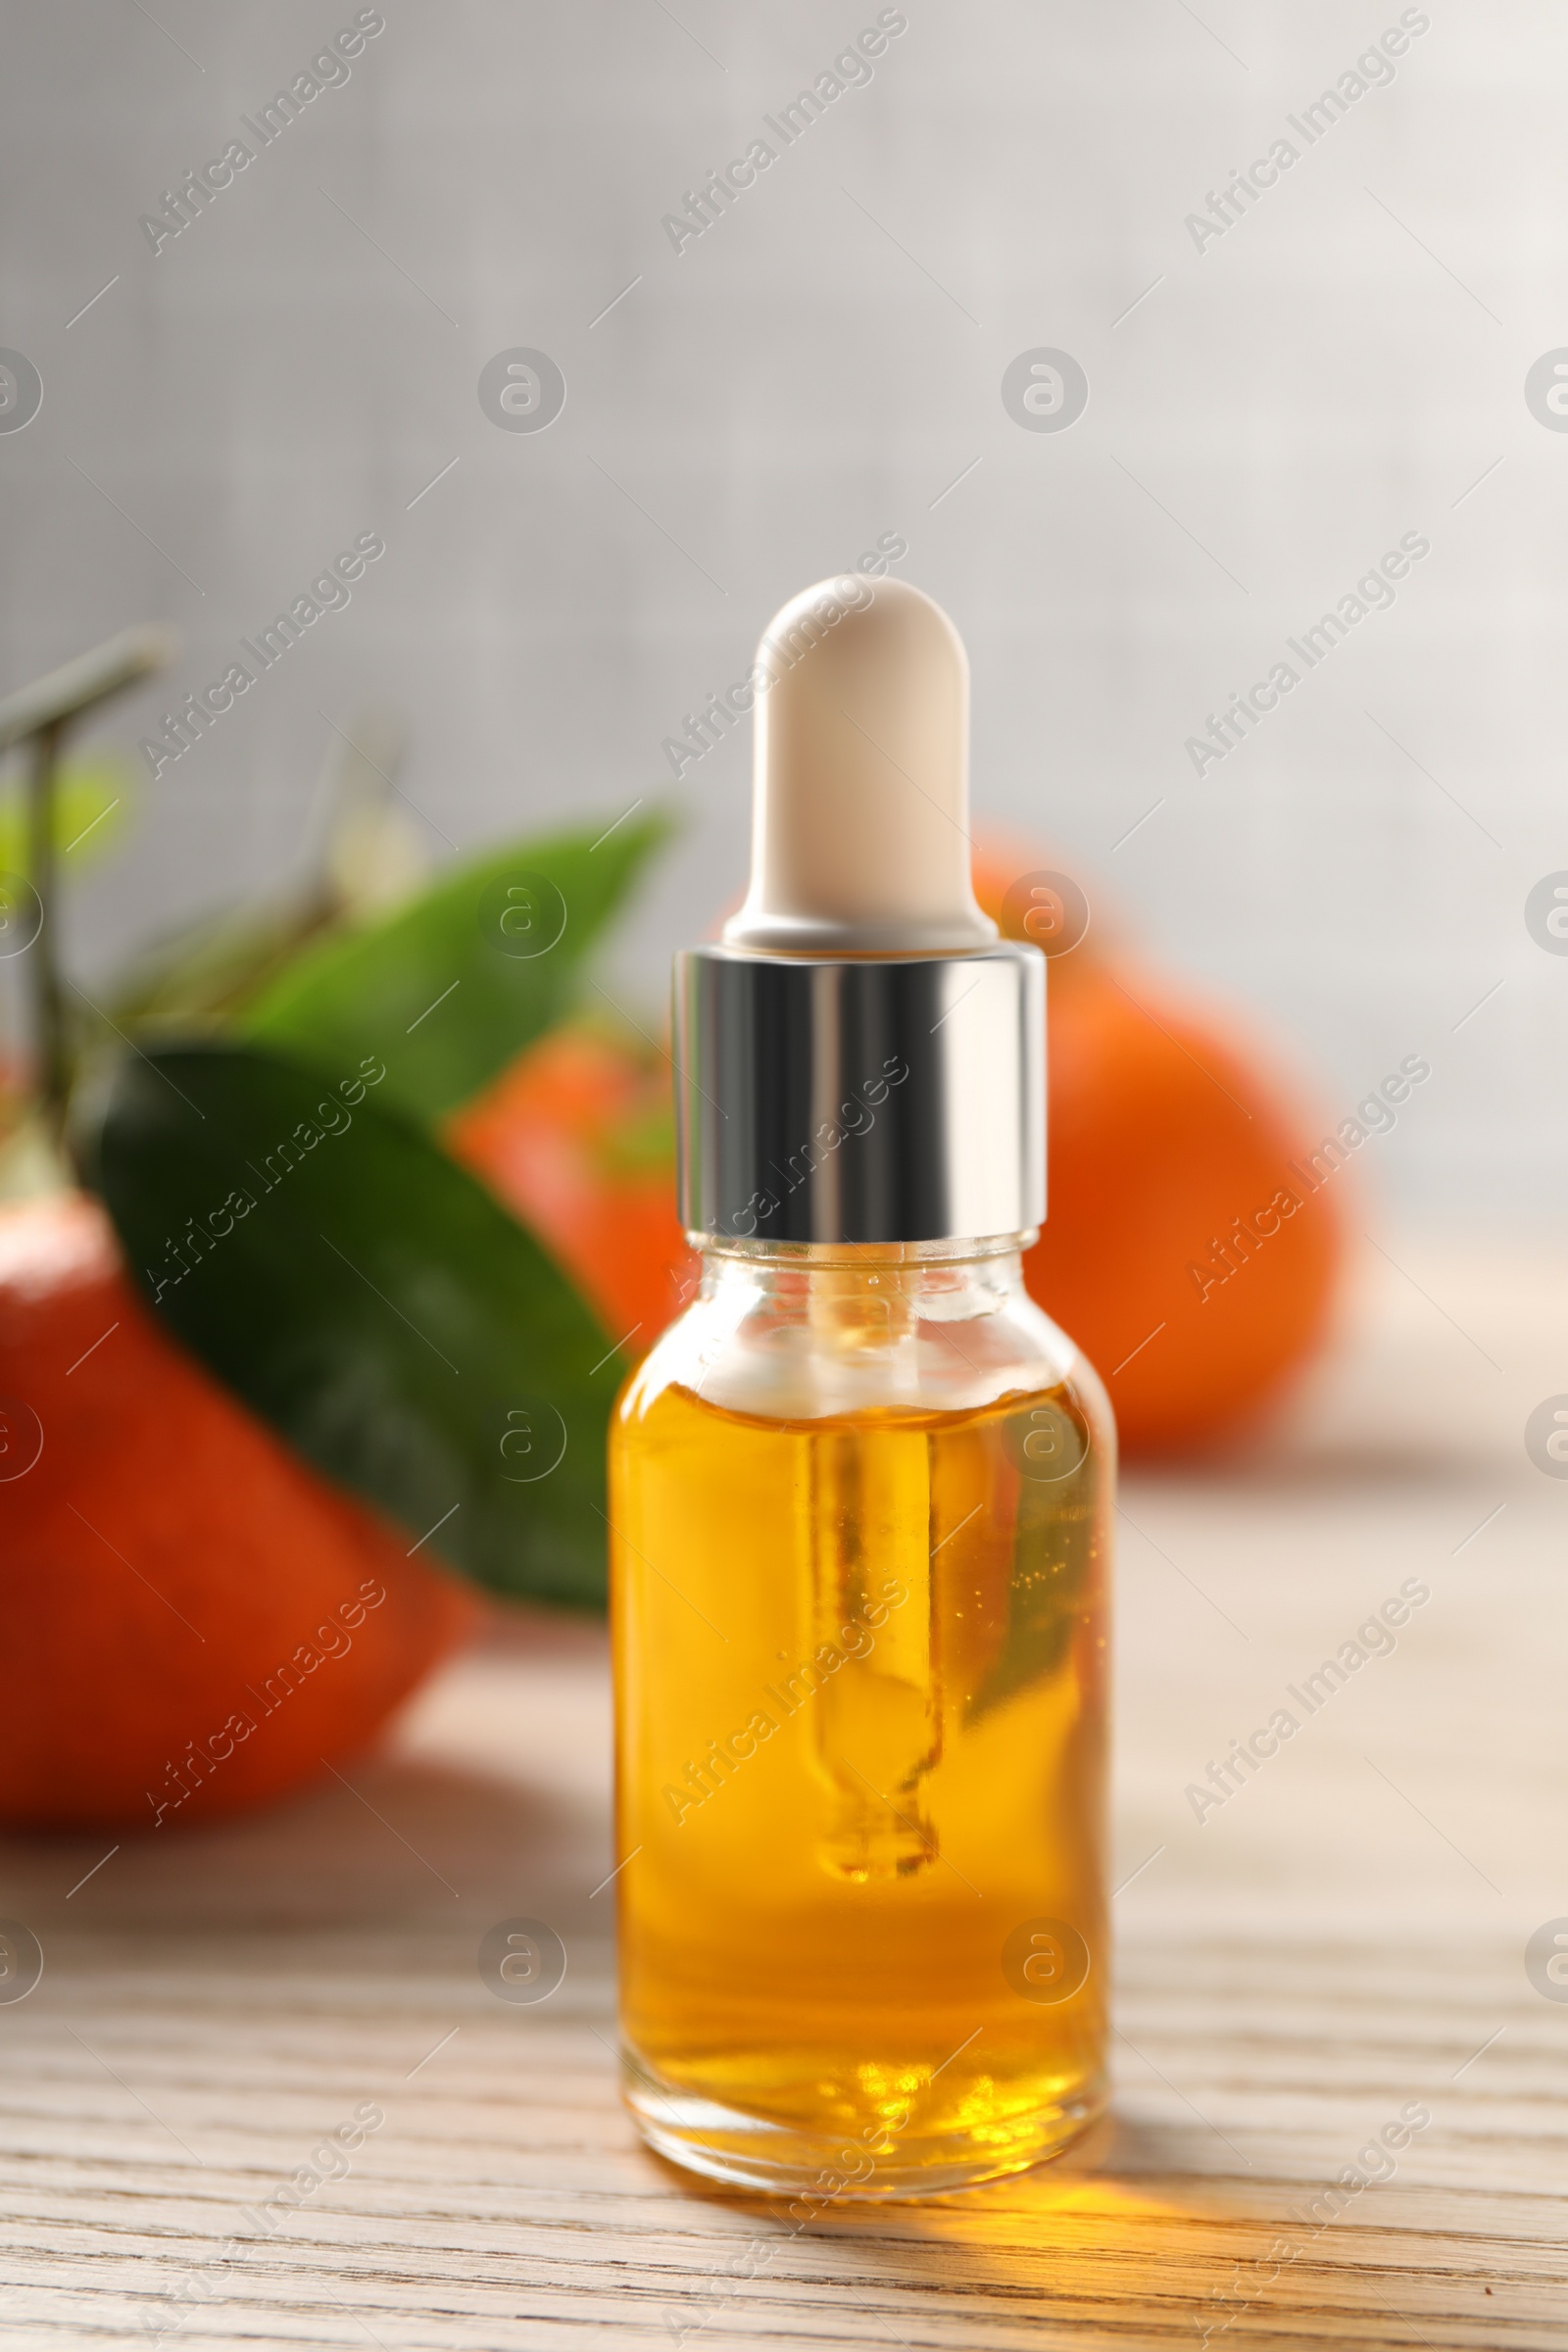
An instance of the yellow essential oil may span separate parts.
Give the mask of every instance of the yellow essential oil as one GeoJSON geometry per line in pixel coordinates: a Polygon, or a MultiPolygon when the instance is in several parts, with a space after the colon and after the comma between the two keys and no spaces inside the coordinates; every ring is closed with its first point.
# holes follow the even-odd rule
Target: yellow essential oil
{"type": "Polygon", "coordinates": [[[1107,1954],[1101,1870],[1105,1755],[1107,1432],[1097,1381],[1024,1294],[1017,1252],[753,1250],[710,1250],[703,1298],[633,1376],[620,1401],[612,1445],[612,1597],[618,1714],[619,1956],[627,2096],[646,2135],[662,2151],[721,2178],[824,2197],[932,2191],[1022,2168],[1065,2144],[1102,2104],[1107,1954]]]}

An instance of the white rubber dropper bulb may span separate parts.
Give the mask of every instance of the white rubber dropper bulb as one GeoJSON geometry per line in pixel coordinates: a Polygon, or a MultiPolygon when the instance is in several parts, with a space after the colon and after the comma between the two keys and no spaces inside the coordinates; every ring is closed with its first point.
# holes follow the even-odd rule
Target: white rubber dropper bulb
{"type": "Polygon", "coordinates": [[[752,875],[748,898],[722,931],[725,946],[775,954],[955,954],[986,948],[998,933],[973,900],[968,830],[968,662],[959,636],[941,607],[906,582],[853,575],[807,589],[784,606],[762,636],[758,651],[752,875]]]}

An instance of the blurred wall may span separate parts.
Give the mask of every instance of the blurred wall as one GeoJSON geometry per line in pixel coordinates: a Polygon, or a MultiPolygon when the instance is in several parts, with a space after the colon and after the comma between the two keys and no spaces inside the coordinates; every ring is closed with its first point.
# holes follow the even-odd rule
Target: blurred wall
{"type": "MultiPolygon", "coordinates": [[[[145,783],[139,834],[71,909],[72,951],[89,977],[164,921],[289,868],[332,720],[390,700],[414,727],[406,783],[440,854],[547,817],[673,797],[689,827],[621,953],[621,984],[657,996],[668,948],[705,927],[743,876],[749,747],[732,737],[674,781],[662,744],[709,693],[742,674],[757,631],[783,597],[897,533],[903,571],[951,609],[974,659],[976,811],[1046,839],[1155,955],[1242,998],[1289,1039],[1336,1119],[1406,1054],[1427,1055],[1435,1076],[1377,1151],[1379,1181],[1404,1211],[1451,1220],[1560,1214],[1568,963],[1526,930],[1526,894],[1568,860],[1561,757],[1568,436],[1526,371],[1568,339],[1568,34],[1557,7],[1268,6],[828,0],[745,8],[735,0],[386,0],[383,10],[225,0],[10,0],[0,16],[0,341],[38,368],[42,410],[1,440],[0,688],[140,617],[169,616],[185,632],[175,696],[205,685],[359,533],[386,551],[191,752],[145,783]],[[546,353],[564,376],[565,408],[545,431],[502,429],[477,397],[486,363],[518,346],[546,353]],[[1088,410],[1064,431],[1020,423],[1002,398],[1008,364],[1049,346],[1086,371],[1088,410]],[[1312,670],[1286,649],[1409,533],[1431,549],[1312,670]],[[385,26],[266,144],[242,128],[339,30],[380,16],[385,26]],[[877,19],[906,24],[789,145],[765,125],[877,19]],[[679,252],[662,218],[760,136],[777,159],[679,252]],[[257,154],[176,236],[140,226],[181,178],[242,136],[257,154]],[[1187,744],[1282,660],[1301,680],[1222,760],[1187,744]],[[1274,184],[1208,204],[1278,141],[1274,184]]],[[[118,711],[103,737],[134,745],[163,697],[118,711]]]]}

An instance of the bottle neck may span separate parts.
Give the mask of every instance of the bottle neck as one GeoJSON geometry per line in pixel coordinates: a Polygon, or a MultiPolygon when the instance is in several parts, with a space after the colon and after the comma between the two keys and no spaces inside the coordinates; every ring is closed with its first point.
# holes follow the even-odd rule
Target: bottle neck
{"type": "Polygon", "coordinates": [[[692,1236],[703,1254],[703,1298],[764,1304],[779,1321],[809,1323],[819,1334],[863,1332],[865,1343],[897,1337],[920,1324],[956,1322],[990,1312],[1024,1294],[1022,1252],[1035,1235],[1022,1233],[982,1239],[900,1244],[790,1244],[692,1236]]]}
{"type": "Polygon", "coordinates": [[[917,1242],[856,1243],[776,1242],[760,1238],[738,1238],[698,1231],[688,1233],[688,1241],[705,1255],[757,1265],[880,1269],[890,1265],[916,1267],[974,1262],[1018,1254],[1037,1239],[1038,1228],[1009,1234],[917,1242]]]}

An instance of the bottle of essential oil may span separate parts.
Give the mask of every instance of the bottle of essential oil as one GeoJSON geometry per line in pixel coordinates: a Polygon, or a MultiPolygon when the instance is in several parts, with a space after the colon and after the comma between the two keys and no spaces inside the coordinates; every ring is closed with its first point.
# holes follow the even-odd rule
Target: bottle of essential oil
{"type": "Polygon", "coordinates": [[[619,1953],[626,2095],[645,2136],[668,2157],[721,2180],[788,2191],[804,2216],[833,2197],[933,2193],[1025,2167],[1062,2148],[1103,2104],[1107,1954],[1102,1870],[1112,1424],[1099,1379],[1025,1292],[1020,1257],[1044,1216],[1044,957],[1001,941],[971,896],[967,832],[967,661],[951,622],[911,586],[854,577],[805,592],[780,612],[760,646],[752,891],[718,946],[678,957],[674,998],[683,1220],[704,1252],[701,1294],[628,1381],[612,1439],[612,1611],[616,1670],[619,1953]]]}

